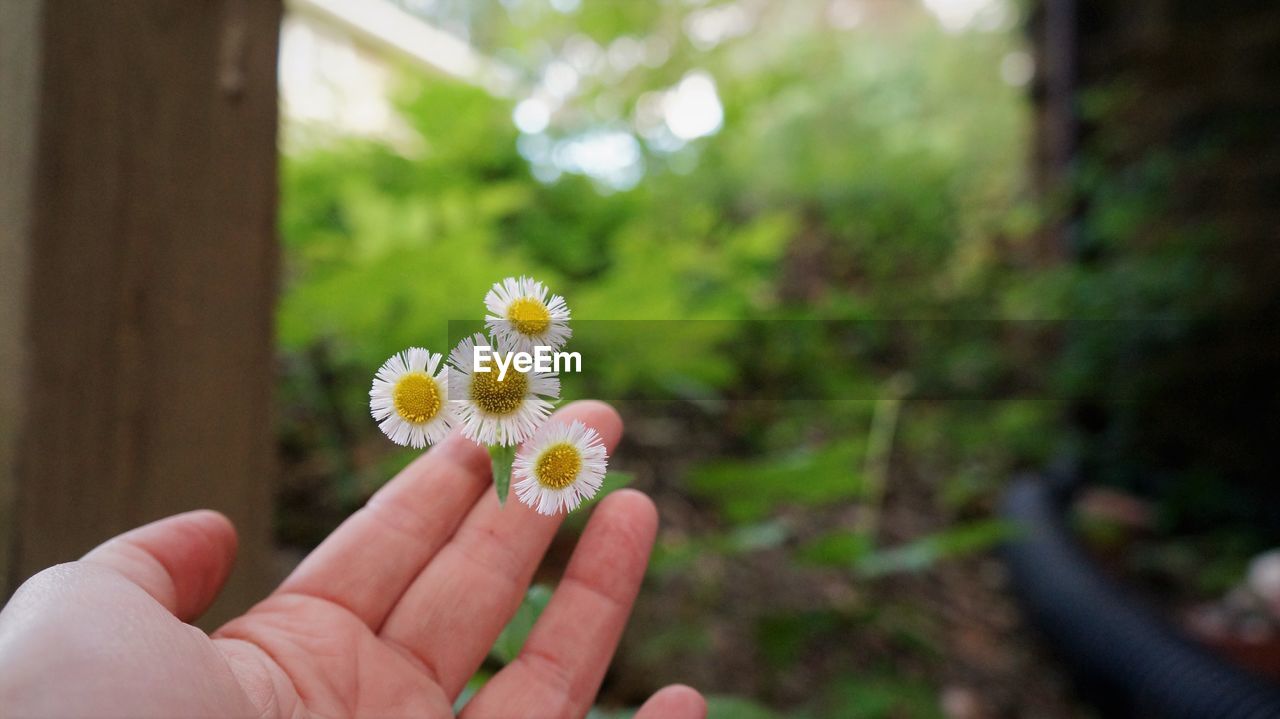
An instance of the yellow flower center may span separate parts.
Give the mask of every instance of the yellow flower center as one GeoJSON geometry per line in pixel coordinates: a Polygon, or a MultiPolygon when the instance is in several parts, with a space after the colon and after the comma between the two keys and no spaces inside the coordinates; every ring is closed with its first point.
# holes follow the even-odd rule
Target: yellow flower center
{"type": "Polygon", "coordinates": [[[535,466],[535,475],[538,482],[546,487],[554,489],[563,489],[569,486],[576,478],[582,466],[582,459],[579,450],[573,445],[567,442],[560,442],[545,449],[537,459],[535,466]]]}
{"type": "Polygon", "coordinates": [[[528,379],[525,374],[509,368],[502,380],[498,379],[498,370],[491,366],[489,372],[473,372],[470,390],[471,398],[482,411],[488,414],[501,416],[513,413],[521,406],[528,388],[528,379]]]}
{"type": "Polygon", "coordinates": [[[512,302],[508,309],[507,318],[517,332],[527,336],[534,336],[542,334],[550,327],[551,317],[548,309],[540,300],[529,297],[521,297],[512,302]]]}
{"type": "Polygon", "coordinates": [[[442,407],[442,399],[437,383],[426,373],[419,371],[405,373],[397,382],[392,392],[395,411],[405,420],[414,423],[424,423],[435,417],[442,407]]]}

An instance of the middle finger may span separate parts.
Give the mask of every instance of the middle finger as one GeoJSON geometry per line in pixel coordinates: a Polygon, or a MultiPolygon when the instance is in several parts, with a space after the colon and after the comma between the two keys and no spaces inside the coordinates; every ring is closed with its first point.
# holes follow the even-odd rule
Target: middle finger
{"type": "MultiPolygon", "coordinates": [[[[450,697],[456,697],[485,657],[503,627],[518,608],[533,574],[564,515],[542,516],[512,496],[502,508],[491,491],[476,504],[452,538],[413,582],[383,625],[381,636],[416,659],[450,697]]],[[[614,409],[601,402],[575,402],[558,411],[549,421],[570,422],[576,419],[595,429],[611,452],[621,435],[621,421],[614,409]]]]}

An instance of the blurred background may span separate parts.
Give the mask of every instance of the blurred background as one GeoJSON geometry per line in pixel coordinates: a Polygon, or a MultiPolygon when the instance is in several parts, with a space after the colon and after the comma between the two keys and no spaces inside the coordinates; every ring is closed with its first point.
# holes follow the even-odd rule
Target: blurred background
{"type": "MultiPolygon", "coordinates": [[[[120,528],[198,504],[221,507],[241,526],[245,556],[218,616],[244,608],[416,455],[388,443],[367,415],[368,382],[385,357],[412,344],[445,351],[495,280],[529,273],[569,300],[584,374],[566,379],[566,396],[609,398],[628,423],[604,490],[631,485],[655,498],[663,526],[636,613],[599,697],[599,717],[621,717],[663,683],[687,682],[711,695],[712,717],[1066,717],[1132,711],[1132,689],[1087,677],[1090,659],[1046,625],[1043,582],[997,549],[1028,545],[1041,528],[1001,503],[1017,476],[1049,492],[1074,557],[1172,636],[1249,682],[1280,678],[1280,553],[1280,463],[1276,458],[1278,273],[1280,12],[1265,3],[1081,0],[292,0],[278,4],[220,0],[195,6],[152,1],[105,7],[54,1],[3,5],[3,132],[3,353],[4,567],[9,586],[120,528]]],[[[571,515],[527,600],[471,689],[513,657],[566,561],[588,513],[571,515]]]]}

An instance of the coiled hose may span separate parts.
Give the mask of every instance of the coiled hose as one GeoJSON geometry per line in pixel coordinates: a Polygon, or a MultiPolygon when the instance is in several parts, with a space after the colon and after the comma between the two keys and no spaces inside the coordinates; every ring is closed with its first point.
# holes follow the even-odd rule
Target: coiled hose
{"type": "Polygon", "coordinates": [[[1280,687],[1239,669],[1201,647],[1100,573],[1074,540],[1063,518],[1069,491],[1042,478],[1017,479],[1005,496],[1002,513],[1019,527],[1015,538],[1002,551],[1022,606],[1071,669],[1086,700],[1110,715],[1129,717],[1263,719],[1280,719],[1280,687]]]}

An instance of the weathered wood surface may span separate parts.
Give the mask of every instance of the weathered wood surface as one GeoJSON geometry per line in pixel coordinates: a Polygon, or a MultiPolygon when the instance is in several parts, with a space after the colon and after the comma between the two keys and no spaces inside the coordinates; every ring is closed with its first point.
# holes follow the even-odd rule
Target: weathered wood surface
{"type": "MultiPolygon", "coordinates": [[[[103,2],[17,0],[26,10],[5,10],[35,18],[29,53],[37,62],[32,101],[0,112],[6,153],[33,140],[29,170],[6,171],[1,208],[23,207],[31,221],[4,225],[4,268],[3,365],[6,387],[0,477],[11,498],[5,532],[8,589],[45,566],[75,558],[97,542],[130,527],[188,508],[213,507],[231,516],[240,531],[241,551],[234,575],[212,618],[242,607],[266,587],[270,577],[271,488],[274,468],[271,417],[273,311],[278,250],[275,238],[278,4],[270,0],[139,0],[103,2]],[[27,278],[19,291],[7,284],[11,276],[27,278]]],[[[0,64],[4,87],[19,86],[30,65],[0,64]]]]}

